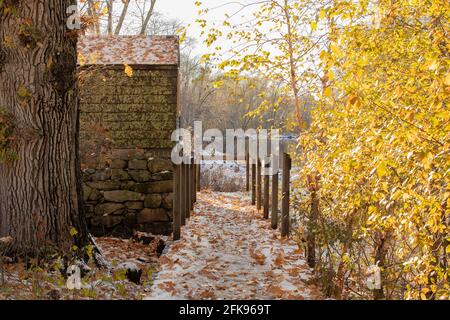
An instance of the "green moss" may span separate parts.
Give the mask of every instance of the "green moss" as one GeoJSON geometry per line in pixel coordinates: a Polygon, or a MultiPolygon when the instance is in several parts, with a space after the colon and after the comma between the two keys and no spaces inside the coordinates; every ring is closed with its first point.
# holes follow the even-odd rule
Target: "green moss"
{"type": "Polygon", "coordinates": [[[29,23],[24,23],[24,24],[20,26],[18,37],[20,41],[21,45],[27,48],[34,49],[37,45],[37,44],[41,42],[43,38],[43,35],[41,31],[34,26],[29,23]]]}
{"type": "Polygon", "coordinates": [[[0,107],[0,163],[17,159],[17,155],[12,149],[12,143],[13,139],[12,138],[13,126],[11,117],[5,108],[0,107]]]}
{"type": "Polygon", "coordinates": [[[87,124],[91,118],[96,118],[106,131],[110,133],[114,148],[133,148],[138,147],[146,149],[161,148],[171,148],[173,144],[171,140],[171,133],[176,127],[177,97],[177,69],[157,70],[143,70],[135,69],[132,78],[127,77],[122,69],[103,69],[87,73],[80,87],[81,109],[80,119],[81,127],[81,144],[88,144],[90,138],[87,132],[87,124]]]}

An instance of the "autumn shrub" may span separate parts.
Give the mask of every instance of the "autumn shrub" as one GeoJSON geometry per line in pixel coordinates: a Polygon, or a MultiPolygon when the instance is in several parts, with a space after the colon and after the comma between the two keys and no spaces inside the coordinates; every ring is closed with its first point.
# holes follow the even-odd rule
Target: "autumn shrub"
{"type": "Polygon", "coordinates": [[[450,295],[448,263],[450,248],[449,224],[450,114],[448,107],[450,92],[450,3],[446,1],[380,1],[339,2],[327,8],[322,17],[330,23],[329,44],[320,54],[323,73],[321,90],[310,130],[301,135],[302,156],[297,159],[303,164],[300,174],[299,187],[311,188],[310,177],[317,177],[317,199],[308,198],[298,204],[309,233],[315,236],[316,271],[325,286],[326,292],[338,298],[415,299],[448,299],[450,295]],[[372,290],[365,283],[370,267],[375,265],[381,269],[381,288],[372,290]],[[311,203],[319,204],[319,216],[311,220],[311,203]]]}

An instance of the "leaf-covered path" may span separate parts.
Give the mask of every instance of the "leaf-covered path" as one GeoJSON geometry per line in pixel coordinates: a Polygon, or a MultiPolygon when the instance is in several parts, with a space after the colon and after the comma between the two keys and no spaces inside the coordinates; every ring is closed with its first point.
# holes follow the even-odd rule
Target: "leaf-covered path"
{"type": "Polygon", "coordinates": [[[306,284],[311,278],[311,274],[303,258],[303,254],[294,241],[281,239],[278,231],[273,231],[270,227],[270,222],[263,219],[250,204],[248,196],[243,193],[218,193],[205,191],[199,194],[194,214],[183,229],[182,240],[172,244],[168,252],[161,259],[160,270],[155,280],[152,291],[146,299],[315,299],[320,298],[319,290],[313,285],[306,284]]]}

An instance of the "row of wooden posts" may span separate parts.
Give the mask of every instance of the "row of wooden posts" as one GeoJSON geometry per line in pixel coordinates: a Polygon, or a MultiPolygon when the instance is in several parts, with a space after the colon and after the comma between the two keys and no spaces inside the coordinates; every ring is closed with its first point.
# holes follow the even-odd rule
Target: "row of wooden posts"
{"type": "Polygon", "coordinates": [[[186,225],[186,221],[190,219],[194,206],[197,201],[197,194],[200,190],[200,164],[195,164],[193,156],[189,164],[183,163],[174,167],[174,188],[173,223],[173,240],[179,240],[181,237],[181,227],[186,225]]]}
{"type": "MultiPolygon", "coordinates": [[[[283,153],[282,162],[281,204],[281,222],[278,221],[279,207],[279,172],[271,175],[262,175],[262,165],[259,159],[250,165],[250,158],[247,152],[246,159],[246,191],[251,193],[251,201],[252,205],[256,205],[258,211],[263,210],[263,217],[268,220],[270,211],[271,227],[276,230],[281,223],[281,235],[284,237],[289,237],[290,187],[291,156],[287,153],[283,153]]],[[[181,227],[186,225],[186,221],[190,218],[195,204],[197,201],[197,194],[200,190],[200,164],[194,164],[194,157],[192,157],[189,164],[183,163],[174,167],[174,191],[173,226],[173,240],[179,240],[181,236],[181,227]]]]}
{"type": "MultiPolygon", "coordinates": [[[[272,229],[277,229],[279,224],[278,218],[279,210],[279,173],[277,172],[272,175],[262,175],[262,165],[260,159],[251,163],[249,156],[247,152],[246,159],[246,191],[251,193],[251,201],[252,205],[256,205],[257,211],[263,210],[263,219],[269,219],[269,211],[270,213],[271,225],[272,229]],[[270,179],[271,181],[271,189],[270,186],[270,179]]],[[[289,213],[290,209],[290,181],[291,159],[290,155],[287,153],[283,153],[282,160],[282,164],[281,209],[281,235],[288,238],[290,230],[290,217],[289,213]]]]}

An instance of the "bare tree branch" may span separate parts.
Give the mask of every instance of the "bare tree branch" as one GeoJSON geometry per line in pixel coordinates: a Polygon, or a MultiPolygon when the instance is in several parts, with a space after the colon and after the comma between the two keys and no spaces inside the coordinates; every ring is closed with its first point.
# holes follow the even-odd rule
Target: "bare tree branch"
{"type": "Polygon", "coordinates": [[[142,26],[140,34],[143,35],[146,33],[146,30],[150,20],[154,12],[154,8],[156,3],[156,0],[151,0],[151,5],[149,11],[148,11],[145,19],[142,26]]]}
{"type": "Polygon", "coordinates": [[[108,20],[107,31],[108,35],[112,35],[113,29],[113,1],[115,0],[108,0],[106,4],[107,5],[108,13],[108,20]]]}
{"type": "Polygon", "coordinates": [[[123,23],[127,14],[129,5],[130,4],[130,0],[124,0],[124,6],[121,13],[117,26],[116,26],[114,34],[117,35],[119,35],[123,25],[123,23]]]}

